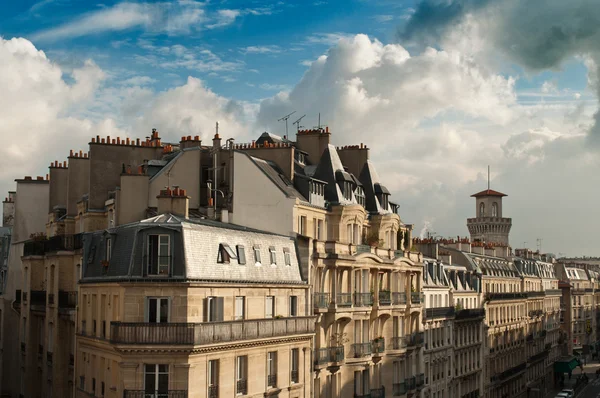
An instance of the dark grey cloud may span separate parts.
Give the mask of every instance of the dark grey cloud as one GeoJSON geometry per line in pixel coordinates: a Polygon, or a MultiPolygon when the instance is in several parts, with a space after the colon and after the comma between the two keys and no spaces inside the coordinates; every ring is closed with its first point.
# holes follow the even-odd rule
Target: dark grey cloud
{"type": "MultiPolygon", "coordinates": [[[[427,45],[438,42],[443,38],[445,34],[462,22],[467,15],[472,15],[479,24],[482,32],[490,46],[490,50],[499,50],[515,62],[529,70],[536,71],[560,68],[564,61],[576,55],[590,56],[594,61],[597,69],[600,64],[600,3],[596,0],[546,0],[542,2],[534,2],[527,0],[451,0],[447,1],[435,0],[424,0],[418,6],[414,14],[398,35],[400,39],[427,45]]],[[[600,113],[597,113],[588,135],[589,142],[600,146],[600,113]]],[[[600,99],[600,87],[595,87],[598,96],[600,99]]]]}

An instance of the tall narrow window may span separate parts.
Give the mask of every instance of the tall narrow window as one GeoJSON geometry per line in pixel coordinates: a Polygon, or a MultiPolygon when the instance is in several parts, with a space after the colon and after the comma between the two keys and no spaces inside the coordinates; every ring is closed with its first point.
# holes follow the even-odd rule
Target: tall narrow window
{"type": "Polygon", "coordinates": [[[297,316],[297,296],[290,296],[289,299],[290,310],[289,311],[290,317],[294,317],[297,316]]]}
{"type": "Polygon", "coordinates": [[[260,246],[254,246],[253,248],[255,260],[256,265],[260,265],[261,263],[260,246]]]}
{"type": "Polygon", "coordinates": [[[221,243],[219,246],[217,261],[219,263],[230,263],[230,259],[236,259],[236,255],[234,251],[231,249],[229,245],[225,243],[221,243]]]}
{"type": "Polygon", "coordinates": [[[147,260],[147,275],[169,275],[170,259],[170,235],[148,235],[147,260]]]}
{"type": "Polygon", "coordinates": [[[484,203],[480,203],[479,213],[479,217],[484,217],[485,205],[484,203]]]}
{"type": "Polygon", "coordinates": [[[169,298],[147,298],[147,322],[152,323],[167,323],[169,319],[169,298]]]}
{"type": "Polygon", "coordinates": [[[265,318],[271,318],[274,316],[275,310],[275,300],[274,296],[266,296],[265,305],[265,318]]]}
{"type": "Polygon", "coordinates": [[[291,383],[298,383],[299,381],[299,349],[295,348],[291,350],[291,367],[290,365],[291,371],[291,376],[290,374],[291,383]]]}
{"type": "Polygon", "coordinates": [[[168,396],[169,384],[169,366],[165,364],[145,364],[144,371],[144,387],[145,397],[164,397],[168,396]]]}
{"type": "Polygon", "coordinates": [[[271,265],[276,265],[277,263],[276,255],[276,251],[274,246],[270,246],[269,249],[270,257],[270,261],[271,265]]]}
{"type": "Polygon", "coordinates": [[[318,220],[317,223],[317,234],[316,239],[319,240],[324,240],[323,221],[324,220],[318,220]]]}
{"type": "Polygon", "coordinates": [[[49,323],[48,326],[48,337],[47,352],[49,353],[53,353],[54,337],[54,327],[53,323],[49,323]]]}
{"type": "Polygon", "coordinates": [[[245,297],[243,296],[236,296],[235,299],[235,320],[242,320],[244,319],[245,307],[245,297]]]}
{"type": "Polygon", "coordinates": [[[209,360],[208,365],[208,398],[218,398],[219,374],[219,360],[209,360]]]}
{"type": "Polygon", "coordinates": [[[306,235],[307,223],[307,217],[305,216],[300,216],[299,219],[299,226],[298,233],[302,235],[306,235]]]}
{"type": "Polygon", "coordinates": [[[205,307],[206,321],[211,322],[218,322],[223,321],[223,301],[224,303],[223,297],[219,297],[209,296],[205,301],[205,307]]]}
{"type": "Polygon", "coordinates": [[[238,356],[236,359],[236,395],[247,395],[247,356],[238,356]]]}
{"type": "Polygon", "coordinates": [[[284,261],[286,266],[291,266],[291,257],[290,250],[287,248],[285,248],[283,249],[284,253],[284,261]]]}
{"type": "Polygon", "coordinates": [[[277,352],[273,351],[267,353],[267,369],[268,373],[267,380],[267,385],[269,388],[273,388],[277,386],[277,352]]]}
{"type": "Polygon", "coordinates": [[[246,264],[245,247],[241,245],[237,245],[236,248],[237,248],[237,252],[238,264],[243,265],[245,265],[246,264]]]}
{"type": "Polygon", "coordinates": [[[495,201],[492,205],[492,217],[497,217],[498,215],[498,206],[496,202],[495,201]]]}
{"type": "Polygon", "coordinates": [[[112,242],[111,238],[107,238],[106,241],[106,247],[105,260],[109,262],[111,258],[112,246],[112,242]]]}

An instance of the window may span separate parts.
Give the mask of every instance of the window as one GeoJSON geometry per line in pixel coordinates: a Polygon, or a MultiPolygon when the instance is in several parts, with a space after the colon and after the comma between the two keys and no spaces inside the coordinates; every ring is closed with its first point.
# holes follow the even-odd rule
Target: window
{"type": "Polygon", "coordinates": [[[240,356],[236,358],[236,395],[243,395],[247,394],[247,356],[240,356]]]}
{"type": "Polygon", "coordinates": [[[144,391],[146,397],[163,397],[168,395],[169,385],[169,366],[165,364],[145,364],[144,371],[144,391]]]}
{"type": "Polygon", "coordinates": [[[53,323],[49,323],[48,326],[48,337],[47,350],[50,354],[51,353],[53,352],[54,338],[53,336],[54,332],[54,327],[53,323]]]}
{"type": "Polygon", "coordinates": [[[323,240],[324,238],[324,234],[323,225],[324,221],[322,220],[318,220],[317,223],[317,230],[316,239],[319,240],[323,240]]]}
{"type": "Polygon", "coordinates": [[[242,320],[244,319],[245,309],[245,297],[243,296],[236,296],[235,299],[235,320],[242,320]]]}
{"type": "Polygon", "coordinates": [[[169,298],[147,298],[147,314],[146,321],[150,323],[167,323],[169,320],[169,298]]]}
{"type": "Polygon", "coordinates": [[[80,389],[84,391],[85,391],[85,376],[80,376],[80,389]]]}
{"type": "Polygon", "coordinates": [[[94,378],[92,378],[92,392],[95,396],[96,386],[96,379],[94,378]]]}
{"type": "Polygon", "coordinates": [[[492,205],[492,217],[497,217],[498,215],[498,206],[496,202],[495,201],[492,205]]]}
{"type": "Polygon", "coordinates": [[[289,298],[289,302],[290,308],[289,313],[291,317],[297,316],[297,296],[290,296],[289,298]]]}
{"type": "Polygon", "coordinates": [[[283,249],[284,253],[284,261],[286,266],[291,266],[291,256],[290,252],[288,248],[285,248],[283,249]]]}
{"type": "Polygon", "coordinates": [[[105,393],[105,383],[103,382],[101,382],[101,397],[104,397],[105,393]]]}
{"type": "Polygon", "coordinates": [[[271,318],[274,316],[275,310],[275,300],[274,296],[266,296],[265,303],[265,318],[271,318]]]}
{"type": "Polygon", "coordinates": [[[254,246],[253,248],[255,260],[255,263],[258,265],[260,265],[261,261],[260,248],[260,246],[254,246]]]}
{"type": "Polygon", "coordinates": [[[106,241],[106,248],[105,246],[106,251],[105,256],[105,260],[109,262],[111,258],[112,245],[112,241],[111,238],[107,238],[106,241]]]}
{"type": "Polygon", "coordinates": [[[291,350],[291,375],[290,377],[291,383],[298,383],[299,381],[299,349],[295,348],[291,350]]]}
{"type": "Polygon", "coordinates": [[[217,261],[219,263],[230,263],[230,259],[236,259],[236,255],[232,249],[230,248],[228,244],[222,243],[219,246],[218,256],[217,261]]]}
{"type": "Polygon", "coordinates": [[[206,318],[205,318],[207,322],[216,322],[223,321],[223,297],[216,297],[212,296],[205,299],[205,314],[206,318]]]}
{"type": "Polygon", "coordinates": [[[267,369],[268,373],[267,380],[267,387],[272,388],[276,387],[277,383],[277,352],[273,351],[267,353],[267,369]]]}
{"type": "Polygon", "coordinates": [[[147,275],[169,275],[170,257],[170,235],[148,235],[147,260],[147,275]]]}
{"type": "Polygon", "coordinates": [[[270,260],[271,265],[275,265],[277,264],[275,247],[271,246],[270,248],[269,246],[270,260]]]}
{"type": "Polygon", "coordinates": [[[300,216],[299,218],[298,233],[302,235],[306,235],[307,221],[307,217],[305,216],[300,216]]]}
{"type": "Polygon", "coordinates": [[[243,265],[247,264],[246,263],[245,250],[244,246],[240,245],[238,245],[236,246],[237,252],[238,264],[243,265]]]}
{"type": "Polygon", "coordinates": [[[485,204],[484,203],[480,203],[479,212],[479,217],[484,217],[485,208],[485,204]]]}
{"type": "Polygon", "coordinates": [[[209,360],[208,365],[208,398],[218,398],[219,373],[219,360],[209,360]]]}

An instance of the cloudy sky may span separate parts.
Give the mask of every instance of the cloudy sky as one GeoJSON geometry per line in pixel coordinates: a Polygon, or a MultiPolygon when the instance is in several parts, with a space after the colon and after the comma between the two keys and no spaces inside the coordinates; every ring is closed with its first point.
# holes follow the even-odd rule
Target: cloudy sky
{"type": "Polygon", "coordinates": [[[0,130],[5,150],[0,160],[0,190],[14,189],[14,177],[46,174],[49,161],[65,159],[70,149],[85,149],[90,136],[101,135],[145,137],[154,126],[167,141],[189,134],[210,138],[218,119],[223,135],[244,143],[264,130],[284,135],[285,125],[276,120],[289,112],[305,115],[304,126],[315,126],[320,111],[322,123],[329,125],[335,145],[366,143],[385,183],[392,192],[404,222],[414,223],[418,234],[427,230],[441,236],[467,236],[466,221],[476,210],[470,195],[487,187],[487,165],[491,165],[492,187],[509,195],[504,200],[504,215],[513,218],[511,246],[536,248],[539,238],[544,251],[572,255],[600,255],[597,227],[600,216],[596,208],[600,191],[600,117],[595,117],[598,107],[600,51],[600,11],[596,0],[546,0],[542,9],[525,0],[389,0],[205,1],[141,2],[53,0],[22,1],[0,3],[0,130]]]}

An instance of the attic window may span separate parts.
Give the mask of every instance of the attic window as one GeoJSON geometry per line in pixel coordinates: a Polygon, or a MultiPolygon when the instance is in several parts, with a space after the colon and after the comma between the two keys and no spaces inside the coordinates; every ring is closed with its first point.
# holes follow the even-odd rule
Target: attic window
{"type": "Polygon", "coordinates": [[[352,185],[350,182],[346,181],[345,180],[343,187],[344,187],[343,192],[344,198],[347,200],[351,200],[352,198],[352,185]]]}
{"type": "Polygon", "coordinates": [[[228,244],[222,243],[219,245],[219,249],[217,262],[220,263],[229,263],[231,258],[235,259],[237,258],[235,253],[234,252],[229,246],[228,244]]]}
{"type": "Polygon", "coordinates": [[[256,265],[261,265],[261,259],[260,250],[260,246],[254,246],[253,249],[255,260],[256,265]]]}
{"type": "Polygon", "coordinates": [[[357,187],[355,191],[355,194],[358,205],[359,204],[364,207],[365,205],[365,197],[364,192],[362,187],[358,186],[357,187]]]}
{"type": "Polygon", "coordinates": [[[284,248],[283,250],[284,254],[284,261],[286,266],[291,266],[291,258],[290,251],[288,248],[284,248]]]}
{"type": "Polygon", "coordinates": [[[243,265],[245,265],[246,264],[245,249],[243,245],[237,245],[236,248],[237,248],[237,252],[238,264],[243,265]]]}
{"type": "Polygon", "coordinates": [[[269,249],[270,257],[270,261],[271,265],[275,265],[277,264],[276,255],[276,251],[274,246],[270,246],[269,249]]]}

